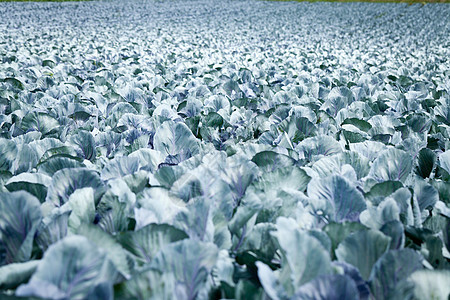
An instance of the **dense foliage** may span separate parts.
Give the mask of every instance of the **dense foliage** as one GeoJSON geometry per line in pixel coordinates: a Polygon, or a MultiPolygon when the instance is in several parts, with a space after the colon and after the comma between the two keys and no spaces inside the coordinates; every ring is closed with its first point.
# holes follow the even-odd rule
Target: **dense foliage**
{"type": "Polygon", "coordinates": [[[447,299],[450,291],[450,139],[450,62],[449,5],[406,5],[177,0],[173,1],[127,1],[64,3],[0,3],[0,298],[31,297],[49,299],[410,299],[447,299]]]}

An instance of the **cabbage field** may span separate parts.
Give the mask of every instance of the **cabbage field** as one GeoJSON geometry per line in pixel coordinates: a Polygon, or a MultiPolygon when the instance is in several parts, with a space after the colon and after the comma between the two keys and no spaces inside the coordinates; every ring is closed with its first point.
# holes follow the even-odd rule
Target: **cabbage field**
{"type": "Polygon", "coordinates": [[[282,2],[227,0],[129,0],[125,1],[53,2],[0,2],[0,299],[311,299],[437,299],[448,300],[450,287],[450,4],[415,5],[371,3],[282,2]]]}

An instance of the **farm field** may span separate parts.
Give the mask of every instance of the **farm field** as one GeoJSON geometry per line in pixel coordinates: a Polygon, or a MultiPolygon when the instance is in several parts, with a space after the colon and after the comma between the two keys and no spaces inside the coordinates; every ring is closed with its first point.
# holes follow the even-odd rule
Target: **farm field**
{"type": "Polygon", "coordinates": [[[189,0],[157,1],[128,0],[122,1],[50,2],[0,2],[0,299],[352,299],[449,299],[450,287],[450,4],[357,3],[189,0]]]}

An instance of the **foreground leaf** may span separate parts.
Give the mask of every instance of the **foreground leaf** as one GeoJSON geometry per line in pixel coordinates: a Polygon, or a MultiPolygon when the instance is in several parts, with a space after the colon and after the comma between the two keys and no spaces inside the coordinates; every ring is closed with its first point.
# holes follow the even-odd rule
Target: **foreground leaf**
{"type": "Polygon", "coordinates": [[[63,169],[55,173],[52,178],[52,183],[49,188],[46,200],[52,203],[56,206],[61,206],[69,200],[69,196],[77,189],[91,187],[94,191],[94,198],[97,202],[104,192],[104,185],[99,176],[95,171],[83,168],[78,168],[76,169],[63,169]]]}
{"type": "Polygon", "coordinates": [[[339,261],[344,261],[358,268],[363,278],[367,280],[369,277],[373,266],[380,256],[386,252],[389,246],[390,238],[385,236],[381,232],[373,230],[362,230],[348,236],[338,247],[335,252],[339,261]]]}
{"type": "Polygon", "coordinates": [[[358,292],[355,282],[350,278],[344,275],[328,275],[326,276],[321,276],[313,280],[299,288],[295,295],[295,299],[310,300],[335,300],[342,299],[357,300],[359,299],[358,292]]]}
{"type": "Polygon", "coordinates": [[[373,267],[369,280],[372,292],[376,299],[406,299],[411,292],[412,286],[407,284],[407,278],[416,271],[422,269],[422,257],[413,250],[411,249],[402,249],[400,250],[392,250],[384,254],[373,267]]]}
{"type": "Polygon", "coordinates": [[[166,246],[154,259],[151,266],[161,272],[168,272],[173,273],[178,284],[182,285],[176,290],[178,299],[185,299],[192,300],[196,298],[200,291],[206,288],[207,279],[218,258],[218,249],[213,243],[205,243],[186,239],[166,246]]]}
{"type": "Polygon", "coordinates": [[[44,255],[31,279],[27,284],[19,286],[16,292],[16,296],[27,297],[37,297],[49,299],[74,299],[85,298],[100,284],[110,281],[114,278],[115,274],[110,263],[106,258],[106,254],[99,251],[95,245],[88,241],[85,237],[77,236],[72,236],[64,239],[51,246],[44,255]]]}
{"type": "Polygon", "coordinates": [[[1,243],[6,249],[6,263],[19,262],[27,261],[31,257],[32,246],[35,234],[42,217],[41,213],[39,200],[30,194],[22,191],[10,193],[0,193],[0,223],[1,243]]]}
{"type": "Polygon", "coordinates": [[[300,230],[293,219],[279,218],[277,221],[277,231],[272,233],[278,241],[283,255],[282,267],[283,271],[291,280],[292,287],[295,288],[311,280],[317,276],[329,273],[331,269],[330,266],[330,259],[329,255],[320,242],[315,238],[311,236],[306,232],[300,230]]]}
{"type": "Polygon", "coordinates": [[[371,168],[369,175],[375,179],[380,182],[389,180],[393,181],[397,181],[404,182],[409,175],[412,169],[413,163],[412,157],[404,151],[395,148],[391,148],[382,152],[377,158],[374,162],[371,168]]]}
{"type": "Polygon", "coordinates": [[[410,276],[410,280],[414,283],[414,294],[417,299],[443,300],[447,300],[450,295],[450,285],[448,284],[450,281],[450,271],[446,270],[437,270],[433,271],[429,270],[422,270],[414,273],[410,276]]]}
{"type": "Polygon", "coordinates": [[[313,179],[308,185],[307,192],[309,197],[313,199],[312,204],[315,198],[316,199],[321,202],[325,201],[325,206],[323,207],[322,203],[317,203],[317,208],[324,208],[325,212],[330,218],[330,220],[337,222],[350,221],[357,221],[361,212],[366,208],[366,205],[363,196],[348,180],[341,176],[337,175],[334,175],[329,177],[321,179],[313,179]]]}
{"type": "Polygon", "coordinates": [[[127,232],[120,237],[120,241],[124,248],[131,252],[142,263],[150,263],[159,251],[165,246],[171,243],[179,241],[188,237],[186,233],[167,224],[150,224],[134,232],[127,232]]]}
{"type": "Polygon", "coordinates": [[[22,263],[14,263],[1,267],[0,268],[0,290],[11,289],[15,288],[21,284],[28,281],[29,279],[35,271],[39,263],[39,260],[32,260],[22,263]]]}
{"type": "Polygon", "coordinates": [[[158,128],[155,134],[154,139],[154,149],[168,155],[174,156],[178,154],[182,154],[185,158],[189,158],[189,157],[198,153],[199,149],[198,141],[187,126],[183,123],[175,123],[171,121],[166,121],[158,128]]]}

